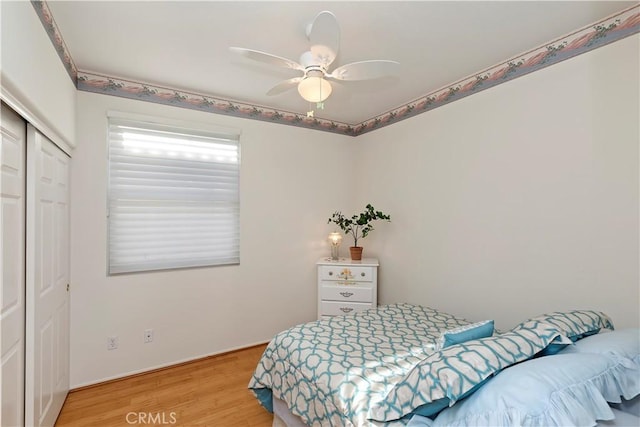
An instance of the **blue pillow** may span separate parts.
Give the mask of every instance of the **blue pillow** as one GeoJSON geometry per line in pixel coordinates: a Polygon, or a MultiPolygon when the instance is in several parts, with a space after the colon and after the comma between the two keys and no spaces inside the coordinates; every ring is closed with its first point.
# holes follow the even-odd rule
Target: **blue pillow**
{"type": "Polygon", "coordinates": [[[608,399],[626,393],[620,386],[622,378],[639,374],[620,363],[616,363],[613,359],[597,354],[560,354],[552,356],[536,358],[503,370],[489,381],[479,390],[465,400],[441,412],[434,421],[433,426],[510,426],[515,425],[542,426],[595,425],[597,420],[612,420],[614,416],[607,402],[608,399]]]}
{"type": "Polygon", "coordinates": [[[470,340],[484,338],[492,336],[494,331],[494,320],[486,320],[479,322],[462,326],[443,332],[439,339],[437,349],[442,349],[457,344],[463,343],[470,340]]]}
{"type": "Polygon", "coordinates": [[[416,365],[402,380],[395,384],[381,401],[373,403],[369,409],[368,418],[378,421],[393,421],[412,413],[426,416],[433,415],[448,405],[452,405],[457,401],[467,396],[480,387],[484,381],[507,366],[529,359],[547,346],[560,335],[557,329],[550,325],[538,322],[537,326],[510,332],[495,336],[470,341],[445,348],[428,356],[416,365]]]}
{"type": "MultiPolygon", "coordinates": [[[[563,312],[556,312],[540,315],[518,325],[514,329],[525,327],[527,323],[532,321],[539,322],[543,322],[558,327],[561,332],[573,342],[575,342],[583,338],[597,333],[602,329],[614,329],[613,323],[607,315],[599,311],[587,310],[574,310],[563,312]]],[[[548,355],[555,354],[564,348],[567,345],[555,343],[544,350],[540,355],[548,355]]]]}
{"type": "Polygon", "coordinates": [[[407,425],[407,427],[432,427],[434,421],[430,419],[419,415],[414,415],[410,420],[407,425]]]}
{"type": "MultiPolygon", "coordinates": [[[[635,416],[640,418],[640,394],[634,398],[628,400],[624,399],[619,403],[615,403],[609,402],[610,406],[621,411],[635,416]]],[[[640,424],[639,422],[635,424],[640,424]]]]}
{"type": "Polygon", "coordinates": [[[570,353],[596,353],[609,356],[617,360],[628,359],[640,365],[640,329],[623,329],[614,331],[601,333],[584,338],[567,347],[560,352],[561,354],[570,353]]]}

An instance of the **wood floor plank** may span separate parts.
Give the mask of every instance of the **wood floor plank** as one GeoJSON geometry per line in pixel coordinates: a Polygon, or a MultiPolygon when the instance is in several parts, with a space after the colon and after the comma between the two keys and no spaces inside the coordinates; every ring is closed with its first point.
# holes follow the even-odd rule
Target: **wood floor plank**
{"type": "Polygon", "coordinates": [[[272,425],[273,416],[262,407],[247,388],[249,380],[266,345],[262,345],[230,353],[200,360],[157,371],[74,391],[69,394],[56,423],[56,427],[102,427],[167,425],[180,426],[253,427],[267,427],[272,425]]]}

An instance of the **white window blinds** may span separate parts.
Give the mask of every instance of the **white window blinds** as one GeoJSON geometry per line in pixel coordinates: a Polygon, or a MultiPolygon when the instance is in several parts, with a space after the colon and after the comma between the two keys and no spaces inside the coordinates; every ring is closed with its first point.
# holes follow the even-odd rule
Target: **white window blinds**
{"type": "Polygon", "coordinates": [[[239,139],[237,135],[221,135],[117,118],[109,118],[109,188],[108,193],[109,273],[118,273],[239,263],[239,139]]]}

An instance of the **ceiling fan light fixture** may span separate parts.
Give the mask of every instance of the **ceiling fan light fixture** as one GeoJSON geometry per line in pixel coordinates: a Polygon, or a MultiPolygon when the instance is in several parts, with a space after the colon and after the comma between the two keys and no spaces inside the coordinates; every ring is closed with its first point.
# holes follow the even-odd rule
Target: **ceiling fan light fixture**
{"type": "MultiPolygon", "coordinates": [[[[371,80],[395,74],[398,70],[399,63],[389,60],[368,60],[349,63],[329,71],[338,54],[340,41],[340,29],[335,15],[329,11],[321,11],[307,28],[306,33],[310,48],[300,56],[300,63],[268,53],[246,48],[230,47],[231,51],[242,55],[250,59],[302,72],[302,75],[282,81],[266,92],[268,96],[278,95],[293,88],[297,87],[300,96],[310,103],[315,103],[317,109],[324,109],[323,102],[332,94],[332,85],[327,79],[340,82],[345,81],[371,80]]],[[[313,110],[308,113],[313,114],[313,110]]]]}
{"type": "Polygon", "coordinates": [[[314,76],[306,76],[298,85],[298,92],[303,98],[309,102],[315,103],[322,102],[329,97],[332,92],[332,87],[330,83],[322,77],[314,76]]]}

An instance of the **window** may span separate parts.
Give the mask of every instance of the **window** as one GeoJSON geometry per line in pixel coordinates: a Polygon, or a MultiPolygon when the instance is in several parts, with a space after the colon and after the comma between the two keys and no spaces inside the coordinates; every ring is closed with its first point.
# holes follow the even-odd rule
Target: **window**
{"type": "Polygon", "coordinates": [[[161,124],[109,117],[109,173],[108,210],[109,274],[239,263],[239,136],[213,133],[167,126],[161,124]]]}

